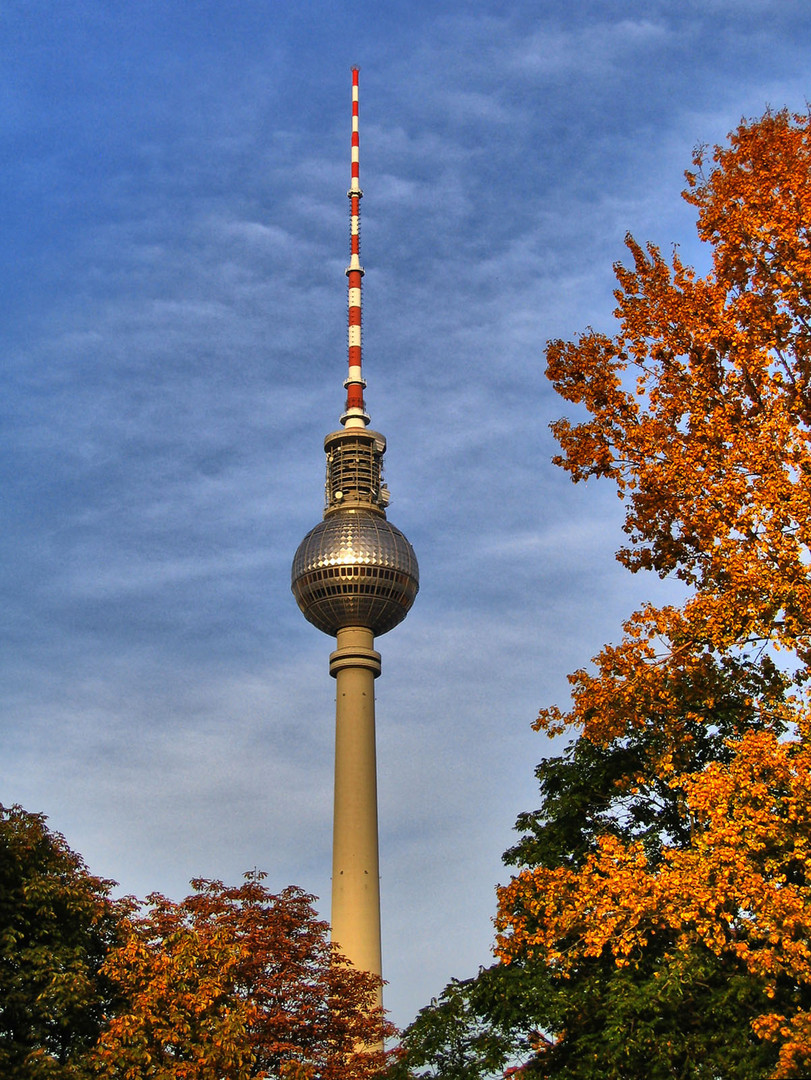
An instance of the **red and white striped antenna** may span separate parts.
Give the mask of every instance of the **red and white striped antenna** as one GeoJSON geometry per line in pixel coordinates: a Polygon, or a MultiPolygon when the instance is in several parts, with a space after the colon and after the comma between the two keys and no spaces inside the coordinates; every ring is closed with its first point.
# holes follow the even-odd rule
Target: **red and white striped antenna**
{"type": "Polygon", "coordinates": [[[347,428],[367,427],[370,417],[366,414],[363,393],[366,384],[362,376],[361,341],[361,283],[364,271],[360,263],[360,200],[363,194],[359,184],[359,105],[358,68],[353,66],[352,74],[351,186],[347,194],[350,200],[350,263],[346,271],[348,279],[348,377],[344,384],[347,391],[346,410],[340,421],[347,428]]]}

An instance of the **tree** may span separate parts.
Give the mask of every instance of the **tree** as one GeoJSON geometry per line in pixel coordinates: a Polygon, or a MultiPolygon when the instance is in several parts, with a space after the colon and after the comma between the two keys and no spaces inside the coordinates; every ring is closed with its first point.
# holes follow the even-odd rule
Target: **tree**
{"type": "Polygon", "coordinates": [[[388,1056],[378,1047],[393,1030],[376,1004],[379,978],[352,968],[329,944],[329,926],[316,918],[311,896],[292,886],[274,895],[263,886],[261,873],[248,874],[239,888],[201,879],[192,883],[196,891],[179,904],[154,893],[143,906],[131,898],[115,901],[109,897],[113,882],[94,877],[60,834],[47,830],[44,816],[0,805],[0,1076],[15,1080],[265,1080],[364,1080],[379,1075],[388,1056]]]}
{"type": "Polygon", "coordinates": [[[544,710],[537,726],[552,732],[571,726],[580,733],[566,766],[579,777],[573,793],[559,787],[566,767],[541,766],[541,779],[559,785],[542,811],[521,820],[528,833],[511,854],[525,868],[499,894],[500,957],[542,965],[557,981],[558,1016],[549,1007],[545,1019],[557,1038],[536,1063],[545,1075],[629,1075],[644,1061],[648,1076],[805,1076],[811,1063],[811,980],[804,961],[811,901],[804,844],[811,818],[804,798],[807,719],[805,685],[811,672],[811,446],[809,442],[811,351],[811,122],[781,111],[741,125],[711,159],[698,150],[685,198],[697,208],[699,236],[713,248],[713,269],[705,277],[628,237],[634,267],[617,266],[619,332],[612,338],[590,331],[575,342],[552,342],[547,351],[549,377],[566,400],[585,407],[589,419],[553,425],[563,452],[557,460],[574,478],[609,477],[625,501],[629,545],[618,556],[627,567],[677,575],[691,590],[682,608],[645,608],[628,619],[625,640],[596,657],[596,673],[575,673],[571,711],[544,710]]]}
{"type": "Polygon", "coordinates": [[[70,850],[62,836],[47,829],[44,816],[13,807],[0,807],[0,1075],[18,1080],[37,1080],[41,1077],[65,1080],[87,1076],[87,1053],[96,1040],[113,998],[110,985],[100,972],[104,958],[117,941],[119,910],[108,894],[113,883],[90,875],[80,856],[70,850]]]}
{"type": "MultiPolygon", "coordinates": [[[[542,808],[519,818],[520,841],[505,855],[516,876],[498,892],[498,972],[518,971],[522,985],[536,988],[508,1013],[469,991],[468,1030],[483,1023],[504,1038],[533,1043],[524,1072],[547,1077],[700,1077],[742,1080],[808,1075],[811,1068],[811,899],[808,840],[811,830],[807,693],[811,660],[811,119],[782,111],[740,124],[725,146],[696,152],[685,197],[698,211],[698,236],[712,248],[712,270],[702,278],[679,260],[627,237],[631,266],[616,266],[618,332],[612,337],[589,330],[576,341],[549,343],[547,373],[561,396],[586,414],[552,425],[562,451],[556,460],[575,480],[609,479],[625,503],[628,544],[617,556],[632,573],[647,569],[682,580],[687,596],[681,607],[647,605],[627,619],[623,639],[572,676],[572,705],[542,710],[536,728],[554,736],[569,730],[576,736],[566,752],[539,765],[542,808]]],[[[407,1047],[424,1016],[404,1036],[407,1047]]],[[[446,1025],[443,1039],[460,1039],[446,1025]]]]}
{"type": "Polygon", "coordinates": [[[501,1077],[509,1062],[519,1062],[528,1055],[542,1036],[539,1032],[526,1030],[539,990],[538,980],[531,978],[527,979],[522,965],[483,968],[476,978],[463,981],[453,980],[440,995],[421,1011],[402,1037],[396,1062],[386,1075],[387,1080],[485,1080],[490,1077],[501,1077]]]}
{"type": "Polygon", "coordinates": [[[130,915],[124,944],[108,958],[104,971],[127,1000],[127,1007],[113,1018],[99,1040],[96,1059],[97,1076],[118,1080],[209,1080],[284,1077],[295,1080],[361,1080],[379,1073],[386,1055],[374,1047],[390,1029],[374,1003],[379,980],[348,965],[329,945],[327,924],[316,919],[311,896],[292,886],[275,895],[262,886],[263,873],[250,873],[240,887],[228,887],[217,881],[193,880],[194,893],[178,904],[156,894],[149,897],[147,911],[130,915]]]}

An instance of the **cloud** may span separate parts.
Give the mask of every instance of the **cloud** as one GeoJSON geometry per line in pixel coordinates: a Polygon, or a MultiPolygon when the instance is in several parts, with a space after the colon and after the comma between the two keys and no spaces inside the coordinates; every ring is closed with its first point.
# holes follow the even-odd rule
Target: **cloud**
{"type": "Polygon", "coordinates": [[[567,28],[547,24],[516,45],[508,60],[508,66],[518,74],[557,80],[572,73],[578,76],[588,73],[589,81],[614,72],[631,63],[644,63],[644,54],[659,50],[673,40],[673,32],[660,20],[645,18],[630,18],[616,17],[609,19],[596,19],[589,24],[573,28],[567,28]]]}

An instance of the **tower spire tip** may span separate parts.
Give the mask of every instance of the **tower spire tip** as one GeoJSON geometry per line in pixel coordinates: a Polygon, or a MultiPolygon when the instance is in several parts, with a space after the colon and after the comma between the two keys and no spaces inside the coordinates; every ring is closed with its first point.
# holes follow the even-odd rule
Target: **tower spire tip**
{"type": "Polygon", "coordinates": [[[365,384],[362,374],[361,343],[361,283],[364,272],[360,262],[360,200],[362,196],[359,181],[359,119],[358,66],[352,66],[351,184],[348,193],[350,200],[350,261],[346,272],[348,279],[348,377],[344,384],[347,390],[346,409],[340,420],[346,428],[366,427],[369,422],[363,395],[365,384]]]}

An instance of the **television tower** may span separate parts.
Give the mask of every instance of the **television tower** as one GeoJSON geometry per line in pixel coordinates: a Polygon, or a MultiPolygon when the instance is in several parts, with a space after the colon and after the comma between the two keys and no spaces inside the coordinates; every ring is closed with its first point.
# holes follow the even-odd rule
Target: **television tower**
{"type": "Polygon", "coordinates": [[[361,306],[360,223],[358,69],[353,67],[350,210],[350,260],[348,268],[348,372],[342,428],[325,436],[326,494],[323,520],[303,538],[292,564],[292,590],[303,615],[320,630],[337,638],[337,646],[330,656],[330,675],[336,679],[336,727],[331,924],[333,941],[355,968],[382,975],[381,954],[374,685],[381,672],[381,656],[374,648],[374,638],[388,632],[405,618],[419,589],[417,557],[405,536],[385,518],[390,494],[381,477],[386,438],[370,428],[364,402],[361,351],[361,306]]]}

